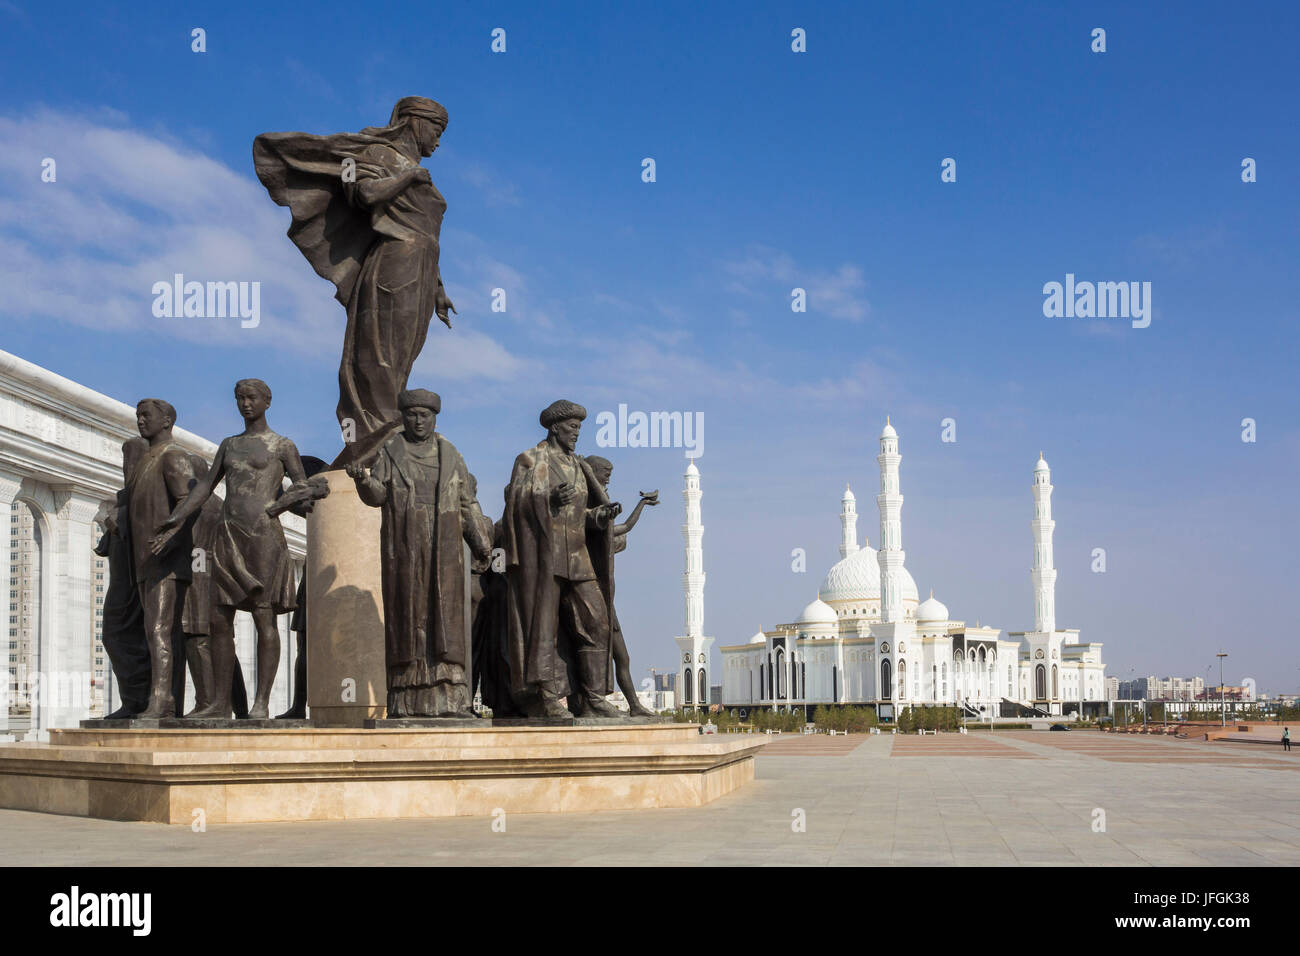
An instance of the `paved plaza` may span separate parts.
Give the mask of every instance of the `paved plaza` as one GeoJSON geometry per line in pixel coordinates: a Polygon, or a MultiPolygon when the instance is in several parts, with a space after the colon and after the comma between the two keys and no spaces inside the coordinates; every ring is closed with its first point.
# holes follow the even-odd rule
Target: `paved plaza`
{"type": "Polygon", "coordinates": [[[917,737],[775,736],[758,759],[754,783],[703,808],[564,815],[507,815],[504,832],[494,832],[491,818],[225,825],[197,833],[183,826],[115,822],[0,810],[0,862],[9,865],[550,865],[1300,865],[1300,751],[1288,755],[1271,746],[1108,735],[1086,730],[1067,733],[1009,731],[917,737]],[[1104,811],[1105,832],[1093,832],[1097,810],[1104,811]]]}

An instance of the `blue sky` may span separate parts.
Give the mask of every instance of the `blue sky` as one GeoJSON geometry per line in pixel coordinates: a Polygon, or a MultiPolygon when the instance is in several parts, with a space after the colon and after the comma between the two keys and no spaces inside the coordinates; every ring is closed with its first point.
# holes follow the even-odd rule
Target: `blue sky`
{"type": "MultiPolygon", "coordinates": [[[[383,123],[400,95],[433,96],[451,113],[441,150],[426,163],[449,205],[443,232],[443,276],[460,312],[452,332],[435,325],[412,382],[443,394],[439,428],[460,446],[495,517],[514,454],[538,440],[537,411],[558,396],[603,409],[678,410],[704,414],[706,631],[727,644],[795,616],[838,555],[838,500],[847,480],[859,496],[860,532],[878,542],[876,440],[887,413],[900,432],[907,568],[959,618],[1017,631],[1032,627],[1030,474],[1040,448],[1054,470],[1059,624],[1103,642],[1110,675],[1199,674],[1227,649],[1230,681],[1252,675],[1266,692],[1296,690],[1300,665],[1276,606],[1295,586],[1297,215],[1296,51],[1300,18],[1293,4],[902,5],[657,3],[652,5],[398,4],[300,6],[108,4],[90,10],[1,2],[0,215],[0,347],[124,401],[157,394],[175,403],[185,427],[217,439],[239,428],[230,390],[237,377],[263,376],[276,392],[270,421],[308,453],[331,458],[339,445],[333,414],[344,311],[284,235],[289,213],[271,202],[252,174],[251,139],[270,129],[330,133],[383,123]],[[150,285],[172,276],[262,282],[262,324],[251,330],[225,319],[154,319],[150,285]],[[1044,318],[1042,286],[1071,274],[1088,281],[1150,281],[1153,322],[1044,318]],[[792,287],[808,289],[808,312],[790,312],[792,287]],[[507,289],[508,312],[489,311],[492,288],[507,289]],[[191,53],[191,28],[207,30],[207,53],[191,53]],[[790,571],[794,547],[808,550],[808,573],[790,571]],[[40,182],[42,158],[57,159],[58,181],[40,182]],[[1107,549],[1107,573],[1089,571],[1094,547],[1107,549]],[[790,51],[793,28],[807,30],[807,54],[790,51]],[[939,181],[944,157],[957,159],[957,182],[939,181]],[[1241,182],[1242,158],[1257,160],[1258,182],[1241,182]],[[1090,52],[1092,28],[1107,30],[1105,54],[1090,52]],[[1258,441],[1241,442],[1242,418],[1257,420],[1258,441]],[[489,50],[494,27],[506,29],[507,52],[489,50]],[[657,182],[641,182],[642,158],[655,158],[657,182]],[[946,417],[957,420],[957,442],[939,441],[946,417]]],[[[637,670],[673,667],[681,624],[681,450],[611,449],[616,498],[656,486],[665,504],[648,512],[619,561],[619,608],[637,670]]]]}

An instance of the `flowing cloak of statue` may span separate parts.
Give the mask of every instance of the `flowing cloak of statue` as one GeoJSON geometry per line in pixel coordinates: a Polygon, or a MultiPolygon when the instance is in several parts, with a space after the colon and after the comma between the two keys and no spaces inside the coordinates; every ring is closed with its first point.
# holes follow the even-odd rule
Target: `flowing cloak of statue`
{"type": "Polygon", "coordinates": [[[119,696],[127,711],[137,713],[147,708],[150,690],[151,664],[139,590],[135,577],[128,511],[129,490],[125,487],[116,493],[116,533],[104,532],[94,552],[108,559],[108,583],[103,606],[102,640],[118,684],[119,696]]]}
{"type": "MultiPolygon", "coordinates": [[[[507,623],[507,576],[504,570],[496,571],[490,566],[478,576],[481,594],[473,620],[472,643],[473,688],[477,689],[484,705],[491,709],[494,717],[508,718],[523,715],[515,703],[511,691],[510,671],[506,647],[507,623]]],[[[493,548],[504,548],[504,524],[498,520],[493,529],[493,548]]]]}
{"type": "Polygon", "coordinates": [[[366,207],[356,186],[365,181],[393,177],[417,165],[395,149],[382,128],[369,128],[361,133],[320,136],[298,132],[266,133],[255,138],[253,150],[256,173],[274,201],[290,208],[293,220],[287,234],[319,274],[336,286],[336,297],[348,313],[340,373],[339,422],[354,421],[358,447],[365,447],[367,437],[386,432],[399,417],[397,399],[423,346],[442,284],[439,266],[439,237],[447,202],[432,184],[417,181],[389,201],[366,207]],[[344,175],[346,161],[354,164],[355,178],[344,175]]]}
{"type": "Polygon", "coordinates": [[[481,510],[469,490],[469,474],[460,453],[444,436],[434,433],[438,451],[436,488],[428,488],[421,474],[425,469],[409,454],[404,434],[393,435],[381,448],[372,468],[370,487],[382,486],[382,502],[373,494],[362,494],[367,504],[382,506],[381,543],[381,570],[390,717],[436,715],[469,706],[469,646],[468,568],[462,541],[478,552],[489,550],[490,542],[484,535],[481,510]]]}
{"type": "MultiPolygon", "coordinates": [[[[507,568],[506,656],[509,663],[512,695],[520,704],[545,686],[561,697],[573,690],[568,677],[567,641],[558,616],[544,620],[538,610],[564,585],[552,565],[551,478],[547,452],[548,444],[545,440],[516,458],[502,520],[507,568]]],[[[613,520],[602,529],[587,529],[587,546],[611,620],[613,590],[611,553],[613,520]]],[[[588,491],[587,509],[610,503],[585,458],[575,455],[584,475],[588,491]]],[[[610,692],[607,672],[604,687],[587,689],[602,696],[610,692]]]]}

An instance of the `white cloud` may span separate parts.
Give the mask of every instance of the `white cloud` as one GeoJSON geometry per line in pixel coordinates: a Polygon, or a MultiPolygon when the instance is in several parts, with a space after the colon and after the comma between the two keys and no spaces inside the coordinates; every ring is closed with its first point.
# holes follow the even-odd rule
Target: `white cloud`
{"type": "MultiPolygon", "coordinates": [[[[239,172],[185,145],[131,128],[119,113],[71,114],[44,109],[24,116],[0,116],[0,196],[0,285],[8,291],[1,309],[10,321],[56,320],[212,344],[278,349],[331,362],[339,355],[346,318],[330,284],[317,276],[285,234],[290,221],[288,210],[273,203],[252,172],[239,172]],[[243,329],[237,319],[158,319],[152,315],[152,285],[178,273],[197,281],[256,281],[261,283],[261,324],[243,329]],[[57,161],[57,181],[41,181],[42,161],[47,156],[57,161]]],[[[488,335],[456,329],[452,343],[437,342],[461,378],[513,375],[520,363],[488,335]]],[[[503,275],[489,263],[473,263],[484,272],[480,282],[469,276],[470,285],[486,285],[503,275]]]]}
{"type": "Polygon", "coordinates": [[[770,297],[777,294],[769,284],[780,283],[779,295],[787,299],[793,287],[806,289],[808,311],[850,321],[861,321],[870,313],[870,306],[865,297],[866,281],[860,268],[850,263],[844,263],[830,270],[818,269],[798,264],[789,254],[759,245],[748,247],[743,258],[724,263],[723,271],[732,278],[726,285],[727,290],[745,295],[770,297]]]}
{"type": "Polygon", "coordinates": [[[521,205],[516,184],[504,180],[481,163],[471,163],[465,165],[460,173],[460,178],[480,191],[488,205],[501,207],[521,205]]]}

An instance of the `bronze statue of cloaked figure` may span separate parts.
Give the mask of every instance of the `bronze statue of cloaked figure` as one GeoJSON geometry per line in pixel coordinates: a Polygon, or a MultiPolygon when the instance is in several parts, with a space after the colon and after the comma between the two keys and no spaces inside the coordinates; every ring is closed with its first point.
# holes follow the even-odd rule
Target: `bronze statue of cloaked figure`
{"type": "Polygon", "coordinates": [[[202,507],[224,477],[226,495],[214,533],[211,556],[213,613],[210,624],[214,683],[212,705],[191,713],[190,717],[227,719],[231,716],[233,673],[236,662],[234,644],[234,617],[237,610],[250,612],[257,632],[257,686],[250,719],[269,719],[269,699],[281,653],[275,617],[295,609],[295,593],[292,565],[281,525],[276,517],[284,508],[285,497],[307,510],[313,497],[324,497],[321,486],[309,486],[294,442],[270,430],[265,417],[273,396],[265,381],[245,378],[235,385],[235,399],[246,426],[243,433],[223,440],[208,472],[157,529],[148,546],[156,553],[163,552],[172,536],[202,507]],[[294,486],[282,496],[282,482],[287,475],[294,486]]]}
{"type": "MultiPolygon", "coordinates": [[[[503,520],[491,524],[493,548],[492,558],[487,565],[473,575],[475,600],[472,637],[473,688],[484,706],[490,710],[493,718],[521,718],[525,716],[512,696],[509,660],[506,646],[507,632],[508,582],[504,559],[505,534],[503,520]]],[[[505,497],[508,502],[510,488],[506,486],[505,497]]]]}
{"type": "Polygon", "coordinates": [[[404,428],[382,446],[368,475],[364,466],[355,461],[346,467],[364,504],[382,508],[381,541],[381,569],[385,632],[388,718],[423,717],[471,717],[469,608],[467,602],[469,574],[462,543],[468,543],[473,561],[487,563],[492,547],[467,467],[454,445],[434,429],[442,401],[434,392],[418,389],[401,392],[399,399],[404,428]]]}
{"type": "Polygon", "coordinates": [[[133,718],[148,708],[151,677],[151,664],[139,589],[135,578],[128,509],[130,483],[136,467],[149,448],[149,441],[137,435],[122,444],[124,486],[113,499],[102,504],[95,520],[106,529],[93,551],[108,561],[108,579],[102,612],[102,642],[116,679],[120,704],[117,710],[106,715],[107,719],[133,718]]]}
{"type": "Polygon", "coordinates": [[[340,393],[337,415],[346,435],[350,420],[356,437],[335,464],[368,460],[399,421],[398,395],[406,386],[413,363],[422,350],[433,314],[450,327],[449,313],[456,311],[444,288],[439,265],[441,226],[447,203],[419,161],[435,152],[448,122],[447,110],[431,99],[411,95],[396,102],[387,126],[325,136],[294,132],[266,132],[253,140],[255,172],[275,202],[290,208],[293,219],[288,235],[320,276],[332,282],[348,317],[339,375],[340,393]]]}
{"type": "MultiPolygon", "coordinates": [[[[637,695],[637,688],[631,674],[629,654],[616,611],[612,609],[612,655],[617,685],[628,702],[630,715],[636,717],[655,717],[655,713],[642,705],[637,695]]],[[[612,554],[617,554],[626,549],[628,534],[637,524],[645,506],[657,506],[659,502],[657,490],[649,492],[640,492],[638,502],[627,520],[616,525],[613,530],[612,554]]],[[[609,460],[599,456],[586,456],[599,483],[607,492],[613,471],[613,465],[609,460]]]]}
{"type": "Polygon", "coordinates": [[[520,709],[530,717],[622,716],[604,697],[612,691],[610,677],[613,606],[612,549],[613,520],[622,508],[611,502],[586,461],[574,450],[587,409],[569,400],[553,402],[538,417],[548,437],[516,458],[502,520],[507,579],[506,652],[511,674],[511,693],[520,709]],[[568,696],[568,710],[559,700],[568,696]]]}
{"type": "MultiPolygon", "coordinates": [[[[291,617],[290,630],[295,635],[296,653],[292,689],[292,697],[289,709],[275,719],[305,719],[307,715],[307,577],[305,573],[300,580],[296,596],[296,607],[291,617]]],[[[327,462],[312,456],[300,456],[309,482],[328,469],[327,462]]]]}

